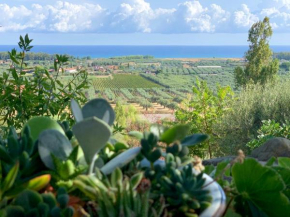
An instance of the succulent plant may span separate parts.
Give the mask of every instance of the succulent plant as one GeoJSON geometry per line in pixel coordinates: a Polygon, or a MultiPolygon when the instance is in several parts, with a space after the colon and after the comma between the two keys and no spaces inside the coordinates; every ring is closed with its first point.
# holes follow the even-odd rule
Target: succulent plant
{"type": "Polygon", "coordinates": [[[153,199],[157,195],[163,195],[166,202],[170,205],[168,211],[173,215],[196,216],[210,205],[212,199],[208,191],[203,189],[203,185],[206,183],[202,173],[196,175],[193,170],[192,163],[193,159],[188,156],[189,151],[187,146],[195,144],[205,140],[207,136],[200,134],[194,135],[187,137],[185,133],[181,133],[187,126],[177,126],[167,130],[159,127],[153,128],[152,132],[148,134],[144,134],[141,140],[141,154],[149,161],[149,165],[145,170],[145,177],[151,181],[151,191],[153,199]],[[167,144],[166,153],[162,153],[160,145],[165,142],[167,144]],[[161,156],[165,157],[165,162],[158,160],[161,156]]]}
{"type": "Polygon", "coordinates": [[[79,179],[75,181],[75,186],[79,189],[89,198],[97,203],[98,205],[94,211],[90,210],[90,216],[98,216],[102,217],[106,216],[110,217],[129,216],[139,216],[143,217],[154,216],[153,213],[149,214],[154,208],[154,213],[160,213],[156,216],[161,216],[162,212],[166,205],[157,203],[155,207],[151,207],[150,200],[150,185],[145,185],[141,183],[144,182],[143,172],[137,173],[130,178],[123,175],[122,171],[118,168],[111,173],[110,178],[99,172],[96,177],[86,177],[84,176],[79,179]]]}
{"type": "Polygon", "coordinates": [[[9,206],[2,210],[1,216],[6,217],[65,217],[72,217],[74,213],[74,209],[68,205],[69,200],[69,196],[63,188],[60,188],[57,193],[56,197],[51,193],[40,194],[34,191],[30,190],[26,190],[17,196],[9,206]]]}
{"type": "MultiPolygon", "coordinates": [[[[115,119],[115,114],[111,106],[106,100],[102,99],[94,99],[86,103],[81,109],[76,101],[72,100],[71,104],[71,108],[75,118],[77,122],[72,130],[81,147],[82,147],[87,164],[90,165],[89,174],[93,173],[96,166],[99,167],[104,167],[100,169],[105,173],[111,173],[115,168],[128,164],[133,158],[139,154],[140,149],[128,150],[124,151],[117,159],[112,159],[104,165],[106,163],[100,158],[103,156],[109,157],[101,150],[106,149],[106,151],[114,151],[119,154],[120,154],[119,150],[127,148],[122,143],[115,143],[111,145],[113,146],[108,145],[110,142],[110,138],[112,134],[112,130],[111,127],[115,119]],[[135,155],[132,158],[132,153],[135,155]]],[[[113,155],[116,156],[117,154],[113,155]]]]}
{"type": "Polygon", "coordinates": [[[19,138],[14,128],[10,129],[7,140],[1,140],[0,149],[0,187],[0,201],[5,198],[11,199],[21,192],[26,189],[39,190],[45,187],[49,183],[50,179],[50,175],[40,175],[45,167],[42,162],[37,151],[37,146],[30,135],[30,130],[28,126],[23,130],[21,138],[19,138]]]}
{"type": "Polygon", "coordinates": [[[179,170],[177,167],[176,160],[172,155],[168,154],[166,158],[166,166],[165,173],[160,179],[160,191],[164,196],[166,200],[170,205],[170,209],[174,212],[178,212],[183,213],[188,216],[192,216],[199,213],[211,205],[212,198],[209,193],[209,191],[202,188],[205,183],[205,178],[203,178],[203,172],[197,175],[193,174],[193,169],[191,164],[186,165],[183,169],[179,170]]]}

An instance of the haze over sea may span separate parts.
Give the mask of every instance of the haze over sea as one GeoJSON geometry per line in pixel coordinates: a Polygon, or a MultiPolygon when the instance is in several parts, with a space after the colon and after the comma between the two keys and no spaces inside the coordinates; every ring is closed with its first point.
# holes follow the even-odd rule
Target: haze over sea
{"type": "MultiPolygon", "coordinates": [[[[37,45],[31,50],[34,52],[41,52],[51,54],[68,54],[77,57],[84,57],[89,56],[93,58],[106,58],[119,56],[138,55],[150,55],[156,58],[222,58],[239,58],[243,57],[245,52],[248,50],[249,46],[154,46],[125,46],[103,45],[105,46],[95,45],[86,46],[80,45],[77,46],[73,45],[68,45],[64,46],[56,45],[37,45]]],[[[273,52],[290,52],[290,46],[288,45],[286,46],[271,46],[273,52]]],[[[17,47],[13,45],[0,45],[0,51],[9,51],[13,48],[17,47]]]]}

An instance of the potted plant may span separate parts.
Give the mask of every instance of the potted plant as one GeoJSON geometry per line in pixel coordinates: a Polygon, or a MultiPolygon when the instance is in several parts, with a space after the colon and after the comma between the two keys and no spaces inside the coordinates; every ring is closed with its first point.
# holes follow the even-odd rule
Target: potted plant
{"type": "MultiPolygon", "coordinates": [[[[49,177],[46,181],[40,180],[34,184],[39,188],[24,187],[15,192],[17,182],[10,183],[11,191],[16,194],[2,194],[5,199],[0,202],[1,215],[9,217],[17,213],[26,217],[25,211],[37,213],[43,206],[47,211],[45,216],[73,216],[70,198],[77,198],[77,202],[74,206],[75,214],[81,212],[89,216],[204,216],[222,216],[225,206],[225,198],[224,193],[220,186],[207,175],[194,169],[194,165],[199,164],[189,154],[188,147],[206,140],[207,136],[203,134],[188,135],[189,129],[186,125],[179,125],[169,129],[156,125],[152,126],[149,132],[130,132],[129,135],[139,139],[141,146],[131,148],[126,144],[116,140],[112,134],[112,127],[115,118],[115,114],[109,103],[102,99],[95,99],[90,101],[81,108],[76,101],[72,100],[71,107],[76,123],[71,130],[66,122],[60,123],[46,117],[36,117],[27,122],[20,138],[17,135],[15,131],[11,130],[7,142],[0,146],[1,167],[5,168],[13,154],[9,147],[17,147],[17,155],[13,161],[17,166],[19,162],[25,162],[20,170],[14,172],[13,177],[25,177],[22,171],[29,171],[33,164],[39,166],[29,174],[33,177],[44,175],[49,177]],[[42,194],[37,194],[29,189],[38,191],[48,184],[53,196],[47,190],[42,194]],[[37,201],[28,205],[20,202],[24,197],[29,201],[37,201]]],[[[11,177],[9,170],[6,177],[11,177]]]]}

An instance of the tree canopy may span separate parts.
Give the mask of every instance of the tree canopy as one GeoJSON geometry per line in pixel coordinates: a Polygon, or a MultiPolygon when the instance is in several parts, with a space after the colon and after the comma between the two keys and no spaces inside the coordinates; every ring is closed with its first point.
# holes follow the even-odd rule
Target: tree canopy
{"type": "Polygon", "coordinates": [[[269,44],[269,40],[273,33],[271,27],[269,18],[265,17],[263,20],[253,24],[249,31],[248,38],[249,46],[249,50],[245,53],[246,64],[245,68],[237,67],[234,72],[235,76],[235,82],[237,86],[244,86],[249,83],[258,84],[256,83],[265,84],[267,81],[274,80],[279,68],[279,64],[278,60],[272,58],[273,54],[270,48],[269,44]]]}

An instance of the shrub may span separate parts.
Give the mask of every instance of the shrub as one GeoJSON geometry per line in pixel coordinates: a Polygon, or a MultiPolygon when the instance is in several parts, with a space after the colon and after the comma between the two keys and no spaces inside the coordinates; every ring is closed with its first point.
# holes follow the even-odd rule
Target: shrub
{"type": "Polygon", "coordinates": [[[206,81],[201,81],[196,78],[196,83],[193,87],[193,96],[188,99],[184,101],[183,105],[176,111],[176,118],[178,122],[183,123],[189,124],[191,129],[191,133],[196,133],[201,132],[210,135],[211,139],[205,144],[201,144],[198,149],[194,148],[194,154],[196,154],[203,157],[207,157],[207,155],[211,158],[216,152],[216,142],[215,138],[217,134],[215,128],[214,130],[214,125],[218,122],[220,117],[224,115],[229,109],[228,104],[232,99],[233,93],[229,86],[223,87],[217,85],[217,93],[215,94],[212,90],[208,88],[206,81]]]}
{"type": "Polygon", "coordinates": [[[251,149],[257,148],[258,147],[265,143],[268,140],[274,137],[278,137],[289,138],[290,134],[290,123],[287,121],[281,125],[273,120],[268,120],[266,121],[262,121],[263,125],[261,127],[257,132],[258,134],[257,139],[254,139],[247,143],[247,146],[251,149]]]}
{"type": "Polygon", "coordinates": [[[25,37],[20,36],[19,48],[22,51],[18,52],[14,48],[9,54],[12,64],[10,69],[0,75],[0,116],[2,129],[6,130],[5,126],[13,126],[17,129],[20,129],[27,120],[34,116],[53,116],[60,120],[72,120],[70,113],[66,111],[67,108],[71,99],[74,98],[83,103],[86,101],[84,90],[88,85],[87,74],[84,70],[77,73],[70,78],[61,78],[61,76],[64,72],[64,67],[67,63],[69,58],[64,55],[56,55],[56,58],[54,62],[54,73],[50,73],[48,70],[37,67],[31,75],[24,70],[26,66],[25,60],[26,54],[34,47],[30,45],[32,41],[27,34],[25,37]]]}
{"type": "Polygon", "coordinates": [[[283,81],[272,84],[268,83],[264,87],[260,85],[249,85],[248,87],[241,91],[237,101],[233,101],[229,106],[233,109],[227,113],[215,127],[216,130],[221,137],[218,142],[222,152],[219,154],[226,155],[236,153],[237,150],[241,148],[245,150],[250,150],[245,146],[250,140],[256,138],[258,134],[258,129],[263,125],[262,120],[272,120],[281,124],[286,122],[286,120],[290,120],[290,87],[287,81],[283,81]]]}

